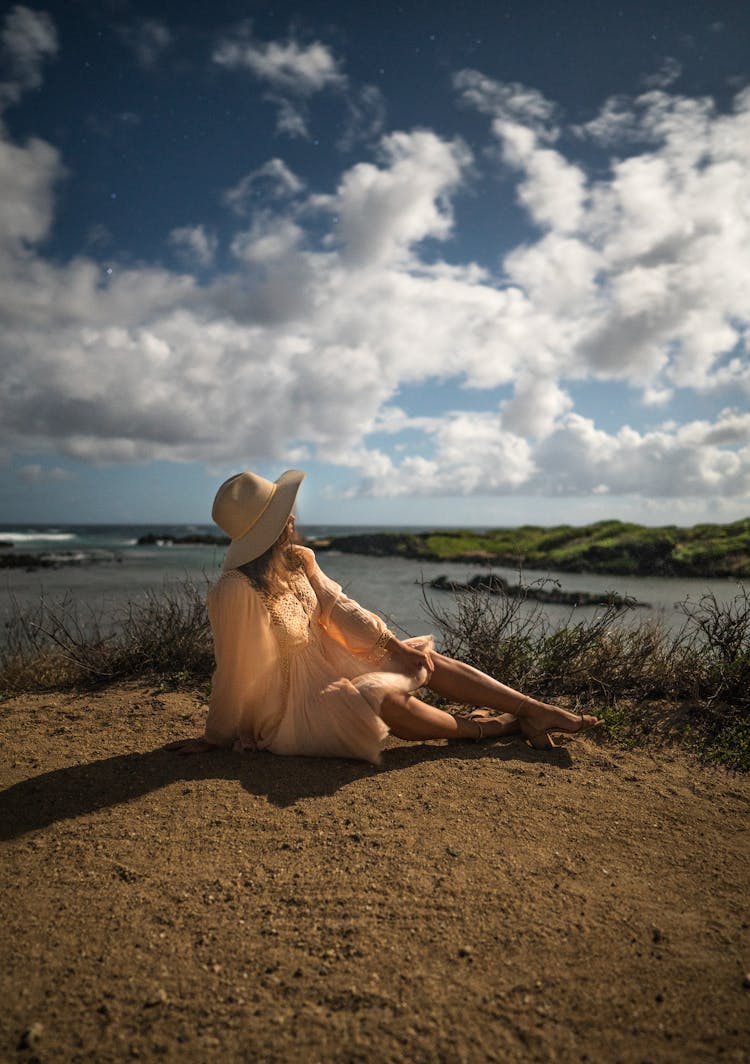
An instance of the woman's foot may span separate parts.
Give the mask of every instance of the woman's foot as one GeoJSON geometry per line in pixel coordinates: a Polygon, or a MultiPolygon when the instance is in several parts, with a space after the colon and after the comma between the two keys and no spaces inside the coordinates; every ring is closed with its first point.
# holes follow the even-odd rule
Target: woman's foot
{"type": "Polygon", "coordinates": [[[517,717],[509,713],[495,714],[488,710],[479,709],[469,713],[469,719],[477,726],[477,732],[475,736],[475,741],[517,734],[521,731],[520,723],[517,717]]]}
{"type": "Polygon", "coordinates": [[[526,698],[519,705],[517,711],[521,734],[532,748],[540,750],[552,748],[556,745],[550,736],[551,732],[574,734],[600,726],[601,721],[594,716],[570,712],[561,708],[526,698]]]}

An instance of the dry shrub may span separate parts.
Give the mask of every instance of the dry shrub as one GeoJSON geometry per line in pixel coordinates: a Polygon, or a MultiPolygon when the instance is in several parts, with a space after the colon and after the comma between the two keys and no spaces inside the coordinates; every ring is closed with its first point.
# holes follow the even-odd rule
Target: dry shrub
{"type": "Polygon", "coordinates": [[[425,598],[427,613],[441,634],[442,650],[527,693],[549,701],[566,696],[577,704],[595,704],[615,735],[655,734],[685,737],[710,756],[738,768],[750,768],[750,593],[742,584],[732,600],[719,602],[713,594],[680,603],[684,623],[676,631],[655,619],[624,623],[621,609],[611,604],[586,619],[555,626],[541,606],[524,597],[470,590],[455,593],[447,606],[425,598]],[[655,704],[662,720],[653,719],[655,704]]]}
{"type": "Polygon", "coordinates": [[[20,691],[105,683],[141,677],[157,677],[171,683],[201,683],[209,677],[213,663],[212,643],[205,603],[206,587],[187,580],[145,593],[142,597],[130,601],[106,622],[92,609],[80,606],[71,594],[56,602],[42,598],[37,606],[27,609],[16,607],[5,627],[5,637],[0,648],[0,689],[5,695],[20,691]]]}

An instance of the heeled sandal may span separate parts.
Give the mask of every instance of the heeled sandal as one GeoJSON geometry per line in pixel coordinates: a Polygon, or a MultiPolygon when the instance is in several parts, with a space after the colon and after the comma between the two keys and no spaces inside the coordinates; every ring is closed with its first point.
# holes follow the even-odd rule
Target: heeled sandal
{"type": "Polygon", "coordinates": [[[574,728],[555,726],[533,732],[525,731],[521,721],[521,733],[527,745],[536,750],[545,750],[557,748],[557,744],[553,740],[550,733],[577,735],[585,731],[589,731],[602,725],[601,719],[588,715],[578,713],[578,726],[574,728]]]}

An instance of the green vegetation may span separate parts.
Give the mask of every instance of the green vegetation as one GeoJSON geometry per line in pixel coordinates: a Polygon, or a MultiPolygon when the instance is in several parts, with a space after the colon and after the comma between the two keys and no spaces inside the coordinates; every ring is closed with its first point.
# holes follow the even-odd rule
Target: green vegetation
{"type": "Polygon", "coordinates": [[[654,618],[629,624],[615,607],[604,608],[590,618],[555,627],[539,605],[528,599],[488,594],[479,590],[457,594],[448,606],[443,600],[427,600],[428,613],[441,635],[441,649],[516,688],[547,701],[566,700],[577,707],[591,709],[604,719],[604,735],[628,746],[649,742],[682,741],[702,756],[741,771],[750,771],[750,590],[743,589],[729,602],[720,602],[711,594],[681,603],[684,622],[676,632],[654,618]]]}
{"type": "MultiPolygon", "coordinates": [[[[427,613],[439,633],[441,649],[534,696],[592,709],[604,719],[604,734],[612,741],[631,746],[647,742],[681,741],[704,757],[738,770],[750,771],[750,591],[743,588],[731,601],[721,603],[712,595],[683,602],[684,625],[676,632],[651,619],[635,623],[614,606],[603,608],[590,618],[555,627],[539,605],[528,598],[474,590],[426,601],[427,613]]],[[[133,680],[188,690],[207,686],[213,665],[211,636],[204,602],[206,587],[187,582],[150,593],[123,609],[116,621],[105,626],[92,614],[82,615],[70,597],[58,603],[43,601],[33,610],[17,610],[5,627],[5,637],[0,649],[0,699],[29,691],[101,685],[133,680]]]]}
{"type": "Polygon", "coordinates": [[[550,528],[529,525],[477,533],[466,530],[365,534],[334,538],[329,547],[347,552],[386,556],[393,555],[425,560],[488,562],[507,567],[621,575],[750,578],[750,518],[725,525],[701,524],[688,529],[671,526],[655,528],[617,521],[603,521],[583,527],[561,526],[550,528]]]}

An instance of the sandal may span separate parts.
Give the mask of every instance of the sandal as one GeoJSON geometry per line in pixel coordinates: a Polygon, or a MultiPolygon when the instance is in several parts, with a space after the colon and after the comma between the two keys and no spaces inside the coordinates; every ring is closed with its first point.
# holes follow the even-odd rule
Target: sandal
{"type": "Polygon", "coordinates": [[[558,747],[549,733],[568,734],[576,735],[582,732],[594,729],[602,725],[602,720],[596,717],[579,713],[576,727],[569,728],[558,726],[554,726],[536,731],[525,731],[522,722],[521,727],[521,732],[524,739],[531,748],[537,750],[546,750],[558,747]]]}

